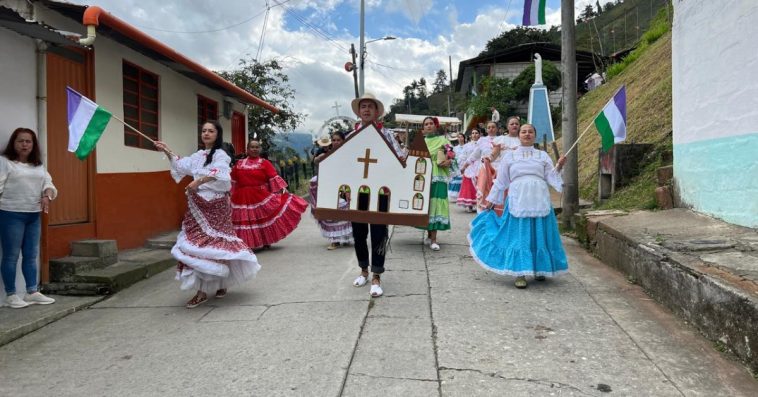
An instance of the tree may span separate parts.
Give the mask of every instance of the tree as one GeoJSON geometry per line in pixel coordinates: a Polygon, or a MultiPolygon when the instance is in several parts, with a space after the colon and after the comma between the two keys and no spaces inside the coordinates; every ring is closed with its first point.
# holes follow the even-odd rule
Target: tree
{"type": "Polygon", "coordinates": [[[481,83],[481,88],[478,95],[470,99],[468,109],[472,111],[475,116],[488,116],[491,112],[491,107],[496,107],[501,114],[510,114],[512,109],[509,104],[515,99],[516,95],[509,79],[486,76],[481,83]]]}
{"type": "Polygon", "coordinates": [[[596,0],[596,15],[600,15],[603,11],[602,7],[599,1],[600,0],[596,0]]]}
{"type": "MultiPolygon", "coordinates": [[[[532,64],[522,71],[511,83],[513,88],[516,100],[524,101],[528,101],[529,97],[530,89],[534,82],[535,72],[535,66],[532,64]]],[[[557,68],[553,62],[547,61],[543,61],[543,73],[542,71],[543,82],[550,92],[561,88],[561,73],[557,68]]]]}
{"type": "Polygon", "coordinates": [[[591,4],[587,4],[584,9],[580,15],[580,18],[585,21],[591,19],[595,14],[594,10],[591,4]]]}
{"type": "Polygon", "coordinates": [[[342,120],[335,120],[331,122],[327,128],[330,136],[336,132],[342,132],[343,134],[347,134],[353,130],[353,126],[346,120],[340,119],[342,120]]]}
{"type": "Polygon", "coordinates": [[[257,106],[249,106],[248,111],[248,129],[250,133],[250,139],[254,136],[261,140],[263,151],[267,151],[271,148],[273,135],[277,132],[283,132],[292,131],[301,124],[306,116],[304,113],[295,112],[292,108],[291,102],[294,97],[295,92],[288,83],[289,77],[282,70],[283,68],[276,58],[262,63],[253,58],[248,59],[241,59],[237,70],[217,72],[220,76],[261,99],[277,107],[281,112],[275,113],[257,106]]]}
{"type": "Polygon", "coordinates": [[[439,93],[443,92],[448,89],[448,82],[447,75],[443,68],[437,71],[435,79],[433,83],[433,93],[439,93]]]}
{"type": "Polygon", "coordinates": [[[520,26],[504,32],[498,36],[489,40],[486,45],[484,51],[479,54],[479,56],[491,54],[495,52],[513,47],[522,44],[538,42],[548,42],[560,44],[560,32],[556,26],[553,26],[548,30],[520,26]]]}

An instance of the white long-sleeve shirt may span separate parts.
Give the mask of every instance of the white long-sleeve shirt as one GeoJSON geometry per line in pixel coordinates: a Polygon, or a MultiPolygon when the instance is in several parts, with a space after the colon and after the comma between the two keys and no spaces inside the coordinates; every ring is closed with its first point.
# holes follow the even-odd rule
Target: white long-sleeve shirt
{"type": "Polygon", "coordinates": [[[207,176],[215,178],[215,180],[201,184],[198,189],[198,194],[206,200],[210,200],[225,194],[231,190],[231,170],[230,165],[231,159],[224,150],[218,149],[215,152],[212,160],[208,165],[204,165],[210,150],[204,149],[186,157],[171,157],[171,175],[177,183],[185,176],[191,176],[195,180],[207,176]]]}
{"type": "Polygon", "coordinates": [[[552,208],[548,184],[561,192],[563,182],[560,173],[554,170],[552,160],[546,152],[529,147],[519,146],[516,150],[508,151],[503,154],[497,171],[497,175],[492,188],[486,200],[495,204],[502,204],[504,200],[504,191],[508,188],[508,206],[510,214],[517,218],[532,217],[542,217],[547,215],[552,208]]]}
{"type": "Polygon", "coordinates": [[[8,160],[5,156],[0,156],[0,210],[31,213],[32,212],[41,212],[41,200],[43,193],[46,189],[50,189],[51,198],[54,199],[57,195],[57,190],[53,184],[51,176],[42,165],[36,166],[31,164],[8,160]]]}

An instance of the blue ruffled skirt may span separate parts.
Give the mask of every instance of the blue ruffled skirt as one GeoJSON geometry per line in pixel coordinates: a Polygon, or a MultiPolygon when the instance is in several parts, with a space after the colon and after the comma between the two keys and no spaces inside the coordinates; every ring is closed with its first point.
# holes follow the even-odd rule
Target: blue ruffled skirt
{"type": "Polygon", "coordinates": [[[498,217],[494,211],[485,211],[476,216],[471,223],[471,230],[468,236],[470,251],[475,261],[484,268],[495,273],[516,276],[544,276],[548,277],[567,272],[568,262],[560,238],[557,221],[553,211],[541,218],[516,218],[509,213],[506,198],[506,205],[502,216],[498,217]]]}

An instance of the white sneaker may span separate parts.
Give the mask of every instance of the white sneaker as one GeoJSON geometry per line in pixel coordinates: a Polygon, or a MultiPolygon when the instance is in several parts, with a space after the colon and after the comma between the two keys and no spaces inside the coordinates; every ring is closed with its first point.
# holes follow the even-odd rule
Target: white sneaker
{"type": "Polygon", "coordinates": [[[430,243],[430,248],[434,251],[438,251],[440,250],[440,246],[436,243],[432,243],[431,245],[430,243]]]}
{"type": "Polygon", "coordinates": [[[423,241],[423,244],[427,246],[431,244],[431,239],[429,237],[425,237],[423,241]]]}
{"type": "Polygon", "coordinates": [[[55,303],[55,299],[47,297],[39,292],[34,292],[34,293],[26,295],[25,299],[28,304],[41,304],[43,305],[55,303]]]}
{"type": "Polygon", "coordinates": [[[12,294],[7,296],[5,301],[6,305],[10,307],[15,309],[19,308],[23,308],[29,306],[29,303],[26,302],[20,298],[16,294],[12,294]]]}

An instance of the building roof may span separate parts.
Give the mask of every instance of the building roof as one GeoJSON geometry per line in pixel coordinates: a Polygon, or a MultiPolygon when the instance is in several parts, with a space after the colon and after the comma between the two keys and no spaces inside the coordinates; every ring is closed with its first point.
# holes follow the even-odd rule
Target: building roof
{"type": "Polygon", "coordinates": [[[80,23],[97,25],[97,36],[105,36],[138,52],[193,80],[194,80],[227,96],[235,98],[241,102],[259,106],[274,112],[279,111],[276,107],[255,96],[221,77],[217,74],[177,52],[171,48],[111,14],[96,6],[84,6],[52,0],[43,0],[40,2],[48,8],[80,23]]]}
{"type": "Polygon", "coordinates": [[[20,15],[15,10],[0,6],[0,27],[4,27],[17,33],[35,39],[39,39],[52,44],[67,46],[80,46],[76,41],[68,37],[60,31],[50,26],[40,22],[26,19],[20,15]]]}
{"type": "MultiPolygon", "coordinates": [[[[399,123],[417,124],[421,124],[425,118],[431,116],[423,115],[401,114],[395,114],[395,121],[399,123]]],[[[435,116],[430,117],[436,117],[441,125],[444,124],[448,124],[457,125],[461,124],[461,120],[457,117],[435,116]]]]}
{"type": "MultiPolygon", "coordinates": [[[[482,68],[488,71],[491,65],[498,64],[520,62],[533,62],[534,57],[534,53],[539,53],[544,60],[548,60],[559,63],[561,59],[561,45],[545,42],[536,42],[519,45],[512,47],[489,54],[482,55],[466,60],[460,62],[459,65],[455,89],[459,92],[468,92],[472,79],[472,75],[478,68],[482,68]]],[[[605,57],[585,51],[576,51],[576,56],[579,79],[595,70],[595,63],[600,64],[605,57]]]]}

